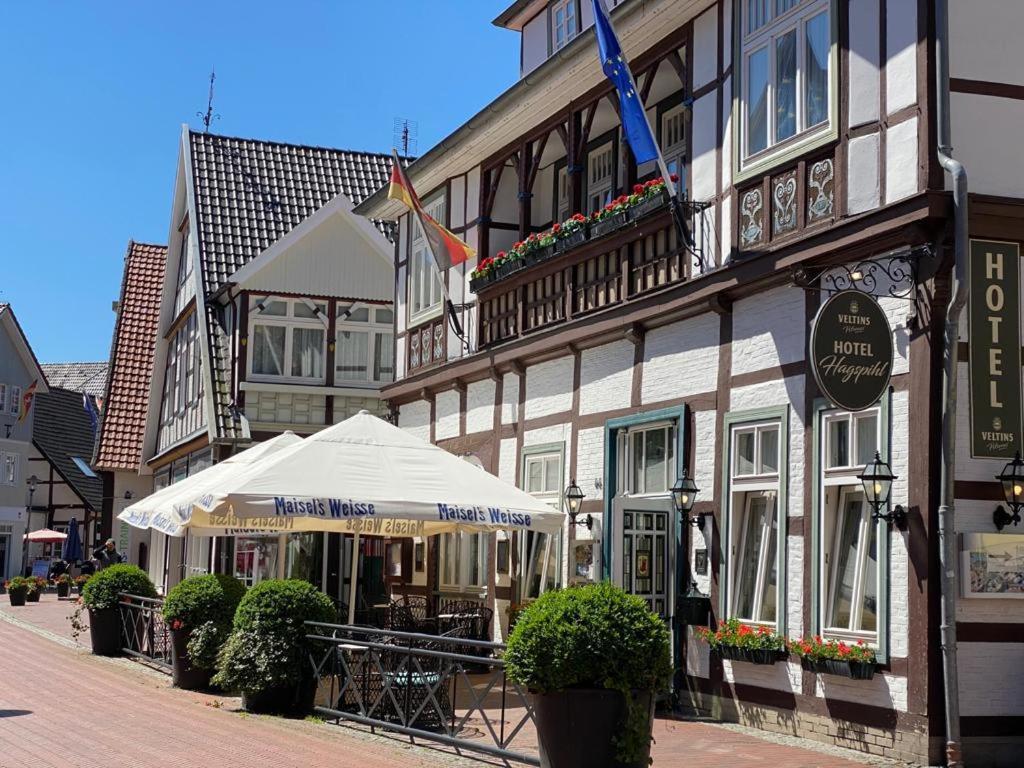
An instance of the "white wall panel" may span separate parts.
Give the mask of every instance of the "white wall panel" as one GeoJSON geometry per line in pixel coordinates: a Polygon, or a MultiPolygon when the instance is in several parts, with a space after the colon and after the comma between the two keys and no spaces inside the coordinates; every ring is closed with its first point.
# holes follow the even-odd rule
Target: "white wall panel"
{"type": "Polygon", "coordinates": [[[1020,33],[1024,26],[1024,4],[1018,0],[989,0],[985,2],[949,2],[950,50],[951,77],[1014,84],[1024,84],[1024,54],[1021,47],[1020,33]]]}
{"type": "MultiPolygon", "coordinates": [[[[1006,150],[1017,144],[1020,126],[1024,125],[1024,101],[970,94],[952,93],[951,98],[952,139],[956,156],[968,169],[971,192],[1014,197],[1022,196],[1024,173],[1024,152],[1006,150]]],[[[951,182],[946,173],[947,187],[951,182]]]]}
{"type": "Polygon", "coordinates": [[[805,295],[803,290],[786,286],[770,290],[736,302],[733,308],[733,375],[769,368],[804,359],[805,335],[805,295]]]}
{"type": "Polygon", "coordinates": [[[695,102],[693,106],[692,127],[692,149],[693,153],[692,168],[692,198],[699,201],[708,200],[714,196],[716,183],[715,166],[717,139],[715,118],[717,106],[716,94],[712,91],[695,102]]]}
{"type": "Polygon", "coordinates": [[[492,379],[485,379],[480,381],[470,383],[467,388],[467,406],[466,429],[467,434],[493,430],[493,425],[495,390],[496,384],[492,379]]]}
{"type": "Polygon", "coordinates": [[[547,59],[548,51],[548,37],[547,14],[544,10],[524,26],[522,34],[522,74],[524,75],[532,71],[547,59]]]}
{"type": "Polygon", "coordinates": [[[508,424],[518,422],[519,416],[519,396],[520,378],[517,374],[511,373],[506,373],[503,377],[503,383],[501,413],[501,424],[508,424]]]}
{"type": "Polygon", "coordinates": [[[715,79],[717,72],[718,33],[718,16],[717,5],[695,19],[693,29],[694,46],[693,67],[693,87],[695,91],[715,79]]]}
{"type": "Polygon", "coordinates": [[[428,401],[419,400],[400,406],[399,411],[398,426],[423,440],[430,440],[430,405],[428,401]]]}
{"type": "Polygon", "coordinates": [[[614,343],[581,351],[580,405],[579,409],[581,414],[595,413],[629,406],[633,376],[634,345],[630,342],[623,340],[614,343]]]}
{"type": "Polygon", "coordinates": [[[889,128],[886,136],[885,153],[886,158],[885,199],[887,204],[915,194],[918,190],[918,131],[919,119],[914,117],[889,128]]]}
{"type": "Polygon", "coordinates": [[[880,205],[879,150],[880,141],[878,132],[867,135],[851,138],[848,144],[847,161],[848,194],[847,209],[850,216],[875,209],[880,205]]]}
{"type": "Polygon", "coordinates": [[[697,317],[651,330],[646,334],[641,393],[641,401],[646,404],[716,390],[720,331],[718,316],[712,312],[697,317]]]}
{"type": "Polygon", "coordinates": [[[460,430],[460,393],[455,390],[447,390],[436,395],[435,415],[435,439],[440,440],[459,436],[460,430]]]}
{"type": "Polygon", "coordinates": [[[917,102],[917,0],[887,0],[886,9],[886,50],[888,59],[886,65],[886,105],[889,115],[917,102]]]}
{"type": "Polygon", "coordinates": [[[569,410],[572,405],[573,376],[574,360],[570,355],[527,367],[526,373],[526,389],[525,418],[528,419],[569,410]]]}
{"type": "Polygon", "coordinates": [[[879,0],[849,0],[849,36],[850,40],[849,61],[849,86],[848,105],[850,126],[879,120],[880,50],[879,19],[879,0]]]}

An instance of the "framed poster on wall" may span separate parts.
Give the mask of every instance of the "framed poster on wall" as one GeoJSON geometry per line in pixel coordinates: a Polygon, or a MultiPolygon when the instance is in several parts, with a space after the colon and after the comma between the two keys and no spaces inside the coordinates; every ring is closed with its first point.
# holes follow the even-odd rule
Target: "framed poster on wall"
{"type": "Polygon", "coordinates": [[[993,533],[962,534],[961,545],[961,574],[962,596],[966,598],[1009,598],[1024,599],[1024,535],[993,533]]]}

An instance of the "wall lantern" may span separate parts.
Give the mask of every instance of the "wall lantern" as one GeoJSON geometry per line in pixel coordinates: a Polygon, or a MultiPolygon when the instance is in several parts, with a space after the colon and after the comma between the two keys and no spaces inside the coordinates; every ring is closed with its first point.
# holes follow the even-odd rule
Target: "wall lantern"
{"type": "Polygon", "coordinates": [[[891,491],[892,483],[898,476],[893,475],[888,464],[880,458],[880,454],[876,451],[874,460],[866,465],[862,473],[856,477],[862,482],[866,500],[873,507],[872,519],[875,521],[882,520],[901,528],[906,522],[906,513],[902,505],[897,505],[888,513],[882,513],[881,509],[887,505],[891,491]]]}
{"type": "MultiPolygon", "coordinates": [[[[676,510],[682,515],[688,516],[694,505],[695,497],[700,490],[689,476],[684,467],[671,489],[672,500],[676,510]]],[[[704,518],[709,512],[695,515],[689,519],[690,524],[703,530],[704,526],[704,518]]]]}
{"type": "Polygon", "coordinates": [[[573,478],[564,493],[565,501],[570,522],[573,526],[580,525],[585,526],[588,530],[592,530],[593,524],[593,518],[589,513],[582,520],[577,520],[581,507],[584,496],[582,491],[573,478]]]}
{"type": "Polygon", "coordinates": [[[1011,523],[1015,526],[1021,521],[1021,510],[1024,505],[1024,463],[1018,450],[1014,459],[1006,464],[1002,472],[995,478],[1001,482],[1005,500],[1011,510],[1012,514],[1006,512],[1002,506],[997,507],[993,514],[995,526],[1000,531],[1011,523]]]}

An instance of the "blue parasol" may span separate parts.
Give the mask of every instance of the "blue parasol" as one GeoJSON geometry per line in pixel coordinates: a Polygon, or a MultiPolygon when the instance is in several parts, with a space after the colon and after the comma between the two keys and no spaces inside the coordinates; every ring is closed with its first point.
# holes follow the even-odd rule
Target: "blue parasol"
{"type": "Polygon", "coordinates": [[[71,518],[68,525],[68,536],[64,543],[63,554],[63,559],[70,563],[76,563],[83,558],[82,544],[80,538],[78,524],[76,518],[71,518]]]}

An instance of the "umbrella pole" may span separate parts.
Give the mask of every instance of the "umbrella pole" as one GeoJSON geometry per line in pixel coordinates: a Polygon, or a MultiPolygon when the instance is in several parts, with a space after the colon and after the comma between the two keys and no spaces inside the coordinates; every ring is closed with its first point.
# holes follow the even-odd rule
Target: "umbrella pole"
{"type": "Polygon", "coordinates": [[[348,623],[353,626],[354,623],[356,592],[356,582],[358,563],[358,548],[360,535],[357,531],[353,536],[353,540],[351,556],[349,597],[348,606],[348,623]]]}

